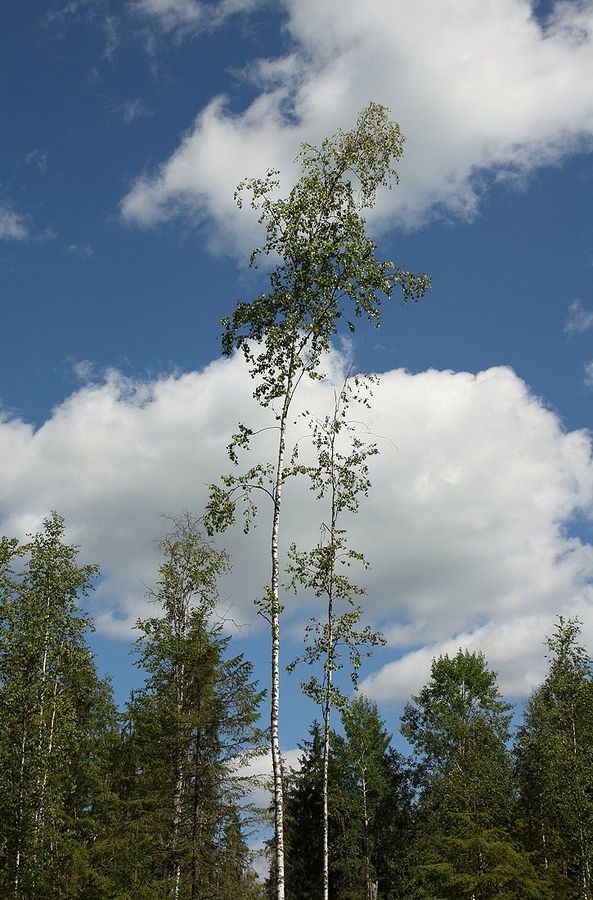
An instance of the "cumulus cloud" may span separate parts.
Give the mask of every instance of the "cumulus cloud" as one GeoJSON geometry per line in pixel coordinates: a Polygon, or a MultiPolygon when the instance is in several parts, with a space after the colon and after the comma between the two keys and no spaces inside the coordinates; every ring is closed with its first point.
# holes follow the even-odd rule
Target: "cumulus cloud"
{"type": "Polygon", "coordinates": [[[25,240],[29,235],[29,230],[27,218],[23,215],[16,212],[4,204],[0,203],[0,239],[25,240]]]}
{"type": "MultiPolygon", "coordinates": [[[[371,410],[361,412],[365,430],[380,436],[381,454],[373,459],[371,496],[347,525],[352,546],[365,552],[373,568],[360,576],[368,590],[364,613],[385,631],[393,661],[362,685],[372,697],[397,699],[422,683],[432,656],[464,645],[484,649],[509,690],[521,694],[532,688],[541,672],[543,639],[557,613],[581,615],[592,635],[591,592],[593,548],[570,531],[575,517],[592,518],[593,462],[590,436],[584,431],[565,432],[557,416],[543,406],[511,369],[497,367],[478,374],[430,371],[413,375],[399,369],[383,374],[371,410]]],[[[168,527],[160,515],[203,510],[207,484],[229,469],[224,448],[237,421],[246,421],[259,428],[270,423],[251,397],[252,386],[241,358],[216,361],[200,372],[165,376],[151,381],[131,381],[114,372],[80,386],[37,431],[16,417],[0,420],[0,461],[4,475],[0,496],[1,532],[21,536],[36,529],[52,507],[65,515],[69,538],[83,547],[86,559],[101,563],[103,577],[93,604],[100,632],[126,638],[136,618],[146,614],[146,586],[153,585],[158,559],[154,544],[168,527]]],[[[245,538],[239,527],[221,538],[233,557],[233,572],[222,584],[222,603],[236,622],[256,625],[252,602],[268,579],[266,527],[262,524],[245,538]]],[[[283,548],[294,539],[304,548],[317,542],[321,514],[309,489],[292,484],[288,489],[283,548]]],[[[301,399],[305,407],[321,415],[332,408],[333,386],[340,383],[343,361],[336,353],[331,360],[332,377],[326,382],[307,384],[301,399]]],[[[288,605],[292,628],[313,613],[312,600],[300,597],[288,605]]],[[[247,463],[272,455],[273,433],[267,429],[259,435],[247,463]]],[[[298,423],[291,438],[306,444],[306,426],[298,423]]],[[[93,379],[92,369],[85,365],[84,377],[93,379]]]]}
{"type": "MultiPolygon", "coordinates": [[[[216,97],[199,115],[172,155],[156,171],[139,177],[120,206],[124,219],[146,227],[188,213],[210,219],[228,238],[229,232],[243,248],[253,246],[252,222],[238,219],[232,204],[233,189],[243,176],[261,174],[270,166],[280,168],[289,183],[293,175],[294,158],[301,141],[316,142],[339,127],[349,127],[370,99],[389,105],[407,137],[406,155],[400,166],[401,186],[383,199],[377,216],[383,222],[416,227],[433,215],[473,217],[485,185],[493,180],[522,178],[539,166],[557,162],[575,150],[593,146],[593,1],[557,2],[545,23],[537,19],[528,0],[449,0],[408,3],[403,0],[377,0],[363,5],[355,0],[286,0],[287,29],[292,41],[289,55],[255,61],[247,73],[256,87],[256,97],[241,114],[232,113],[224,97],[216,97]]],[[[185,16],[203,6],[191,0],[142,0],[144,6],[185,16]]]]}
{"type": "Polygon", "coordinates": [[[572,301],[569,307],[567,318],[564,325],[564,329],[565,333],[584,333],[590,330],[593,326],[593,311],[586,309],[581,300],[577,298],[572,301]]]}

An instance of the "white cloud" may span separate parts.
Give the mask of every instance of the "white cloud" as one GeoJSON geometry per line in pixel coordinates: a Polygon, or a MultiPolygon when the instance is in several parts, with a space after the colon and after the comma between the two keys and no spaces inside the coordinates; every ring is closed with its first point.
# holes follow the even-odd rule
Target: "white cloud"
{"type": "Polygon", "coordinates": [[[23,240],[29,237],[29,230],[27,217],[19,213],[14,212],[11,208],[0,203],[0,239],[4,239],[23,240]]]}
{"type": "MultiPolygon", "coordinates": [[[[484,653],[489,667],[499,673],[499,686],[505,697],[526,697],[545,677],[547,669],[544,643],[546,635],[552,635],[557,616],[549,610],[529,616],[512,616],[509,622],[492,622],[409,652],[399,659],[384,665],[380,670],[363,681],[360,688],[362,693],[378,701],[406,700],[420,689],[429,678],[432,660],[442,655],[454,656],[460,648],[484,653]]],[[[567,605],[561,612],[581,620],[587,641],[592,647],[593,625],[593,591],[585,588],[579,601],[567,605]]]]}
{"type": "MultiPolygon", "coordinates": [[[[405,158],[400,165],[401,187],[382,199],[378,215],[386,222],[415,226],[433,215],[473,216],[488,176],[499,180],[522,177],[541,165],[558,162],[575,150],[593,145],[593,1],[557,3],[545,26],[534,17],[528,0],[418,0],[414,5],[401,0],[376,0],[362,4],[356,0],[286,0],[287,30],[293,40],[293,49],[288,56],[255,61],[248,73],[257,85],[258,95],[241,114],[232,114],[221,96],[202,110],[174,153],[153,173],[140,176],[121,204],[123,217],[146,227],[188,212],[194,216],[211,219],[226,236],[230,232],[243,249],[253,245],[253,225],[246,214],[240,220],[232,204],[233,189],[243,176],[261,174],[270,166],[280,168],[289,183],[293,175],[294,158],[301,140],[316,142],[339,127],[351,127],[359,110],[371,99],[389,106],[407,138],[405,158]]],[[[203,7],[188,0],[143,0],[143,5],[184,16],[203,7]]]]}
{"type": "Polygon", "coordinates": [[[567,333],[584,333],[590,330],[593,326],[593,312],[585,308],[581,300],[577,298],[572,301],[570,305],[566,321],[564,325],[564,331],[567,333]]]}
{"type": "Polygon", "coordinates": [[[593,387],[593,360],[585,364],[585,374],[584,378],[585,384],[589,387],[593,387]]]}
{"type": "MultiPolygon", "coordinates": [[[[253,757],[250,761],[237,767],[234,774],[238,779],[245,779],[247,783],[251,782],[251,788],[249,792],[249,802],[263,811],[269,809],[271,801],[272,763],[271,750],[261,755],[253,757]]],[[[298,771],[300,759],[304,752],[298,748],[292,748],[282,752],[285,770],[298,771]]]]}
{"type": "Polygon", "coordinates": [[[133,10],[137,13],[155,20],[165,31],[192,32],[208,30],[219,27],[230,18],[235,15],[248,12],[262,4],[266,0],[215,0],[215,2],[204,2],[204,0],[136,0],[131,5],[133,10]]]}
{"type": "MultiPolygon", "coordinates": [[[[363,685],[373,696],[399,698],[421,682],[433,654],[465,644],[483,648],[509,688],[520,693],[531,688],[542,667],[542,639],[557,613],[580,614],[587,625],[586,641],[593,637],[593,619],[590,613],[593,548],[568,532],[574,516],[592,517],[593,465],[590,436],[584,431],[565,432],[558,418],[541,404],[510,369],[496,368],[478,374],[431,371],[413,375],[397,369],[382,376],[371,411],[362,413],[372,434],[380,435],[381,455],[372,461],[372,492],[348,527],[353,547],[364,550],[373,567],[361,577],[368,590],[365,614],[384,629],[395,657],[403,657],[363,685]]],[[[4,475],[0,492],[0,525],[3,533],[21,535],[36,529],[52,507],[65,515],[70,539],[82,545],[86,558],[100,563],[104,576],[94,602],[99,630],[112,635],[128,635],[130,624],[146,612],[145,588],[152,583],[158,562],[154,542],[167,529],[160,514],[203,509],[207,484],[228,468],[224,449],[238,419],[262,427],[267,421],[250,397],[252,386],[240,358],[216,361],[202,371],[135,383],[112,371],[101,382],[84,384],[58,407],[38,431],[16,418],[0,419],[0,463],[4,475]]],[[[239,528],[221,538],[233,556],[234,570],[222,586],[223,603],[235,620],[256,626],[252,602],[268,579],[266,527],[262,525],[245,538],[239,528]]],[[[307,547],[316,541],[321,514],[307,488],[292,486],[287,491],[287,515],[282,536],[307,547]]],[[[301,403],[321,413],[332,407],[332,382],[307,385],[301,403]]],[[[310,600],[291,601],[292,625],[311,614],[310,600]]],[[[268,430],[259,436],[252,456],[264,455],[272,438],[268,430]]],[[[339,383],[339,357],[333,356],[334,382],[339,383]]],[[[299,424],[293,438],[306,432],[299,424]]],[[[81,375],[93,377],[87,365],[81,375]]]]}

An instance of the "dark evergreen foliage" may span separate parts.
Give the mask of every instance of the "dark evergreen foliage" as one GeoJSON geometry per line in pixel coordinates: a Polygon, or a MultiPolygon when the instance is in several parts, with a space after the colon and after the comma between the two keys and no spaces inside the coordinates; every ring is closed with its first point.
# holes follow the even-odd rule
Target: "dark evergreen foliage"
{"type": "Polygon", "coordinates": [[[546,680],[530,699],[516,745],[517,770],[520,792],[521,833],[525,846],[532,851],[540,869],[552,886],[554,897],[587,900],[593,895],[593,687],[591,662],[579,642],[580,627],[577,621],[560,619],[554,633],[547,642],[550,665],[546,680]]]}
{"type": "Polygon", "coordinates": [[[310,729],[310,738],[298,745],[302,751],[297,769],[287,776],[285,792],[285,832],[287,852],[286,892],[288,900],[316,900],[321,894],[323,867],[323,818],[322,790],[323,786],[323,738],[320,724],[315,720],[310,729]]]}
{"type": "Polygon", "coordinates": [[[342,713],[343,735],[332,734],[332,777],[330,781],[330,803],[333,851],[331,864],[335,898],[341,900],[366,900],[375,896],[383,898],[407,898],[409,890],[410,845],[411,835],[411,792],[402,757],[391,747],[391,737],[378,713],[376,704],[363,697],[358,697],[342,713]]]}
{"type": "Polygon", "coordinates": [[[496,674],[488,669],[483,654],[460,650],[454,658],[443,656],[433,661],[430,681],[404,710],[401,730],[413,747],[417,782],[419,790],[415,854],[417,859],[415,870],[417,896],[423,898],[451,898],[473,900],[485,898],[543,898],[549,896],[547,886],[535,871],[527,854],[513,841],[514,788],[510,755],[507,749],[511,706],[503,701],[497,686],[496,674]]]}
{"type": "Polygon", "coordinates": [[[177,519],[174,530],[161,544],[164,557],[155,598],[159,615],[139,622],[138,663],[147,673],[146,685],[132,697],[127,707],[121,745],[117,750],[119,775],[115,813],[103,839],[117,846],[117,872],[113,875],[119,891],[132,896],[146,896],[220,900],[251,897],[248,853],[242,833],[242,811],[239,805],[244,790],[235,772],[259,747],[262,736],[257,726],[261,696],[252,679],[252,666],[241,655],[233,657],[228,654],[230,637],[223,635],[223,623],[213,615],[217,599],[216,578],[227,565],[226,555],[214,550],[203,538],[190,516],[177,519]]]}
{"type": "MultiPolygon", "coordinates": [[[[92,625],[79,606],[98,570],[77,564],[77,548],[64,543],[64,521],[53,513],[28,543],[0,538],[0,895],[21,900],[166,900],[255,900],[276,894],[273,866],[266,891],[251,868],[245,826],[249,813],[237,768],[261,747],[257,708],[261,699],[248,660],[231,652],[231,641],[214,615],[217,578],[228,561],[210,546],[189,516],[179,518],[162,544],[163,562],[154,596],[156,615],[138,623],[137,661],[147,675],[143,688],[132,696],[118,720],[108,682],[98,679],[85,637],[92,625]]],[[[482,654],[465,651],[433,661],[430,680],[405,708],[402,729],[414,751],[408,764],[391,748],[391,737],[371,700],[359,696],[342,710],[342,732],[331,734],[329,813],[330,900],[592,900],[593,830],[593,685],[591,661],[579,643],[579,622],[561,619],[548,643],[549,673],[528,703],[513,755],[508,751],[510,711],[482,654]]],[[[286,776],[287,897],[291,900],[319,900],[323,895],[323,730],[313,723],[296,769],[286,776]]]]}
{"type": "Polygon", "coordinates": [[[97,567],[77,565],[78,548],[64,544],[64,522],[55,512],[43,522],[43,529],[25,545],[3,538],[0,544],[0,895],[18,898],[84,897],[93,880],[89,857],[99,826],[100,797],[103,791],[105,745],[115,728],[115,712],[108,683],[98,679],[85,636],[92,624],[79,610],[79,599],[90,591],[97,567]]]}

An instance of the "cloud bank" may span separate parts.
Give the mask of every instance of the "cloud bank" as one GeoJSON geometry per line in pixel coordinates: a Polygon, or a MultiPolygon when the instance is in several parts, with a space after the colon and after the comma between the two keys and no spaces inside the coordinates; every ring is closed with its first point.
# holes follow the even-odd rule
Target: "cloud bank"
{"type": "MultiPolygon", "coordinates": [[[[511,692],[524,695],[535,684],[543,666],[542,640],[558,614],[582,616],[586,639],[593,637],[593,547],[570,530],[575,520],[590,522],[593,517],[593,460],[590,436],[584,431],[565,432],[557,416],[544,407],[512,369],[494,368],[477,374],[434,371],[412,374],[397,369],[382,375],[371,410],[360,414],[366,428],[378,438],[382,453],[372,461],[372,492],[348,527],[352,546],[365,552],[373,568],[361,577],[368,590],[365,614],[385,631],[393,660],[362,684],[367,694],[384,700],[405,697],[422,683],[433,655],[464,645],[483,649],[511,692]]],[[[65,516],[70,540],[82,545],[86,559],[101,563],[103,578],[93,603],[98,629],[111,636],[127,636],[136,617],[146,614],[145,588],[153,584],[158,558],[154,544],[168,528],[160,515],[203,510],[207,484],[229,468],[224,449],[238,419],[260,427],[269,424],[251,398],[252,385],[240,358],[216,361],[201,371],[143,381],[130,381],[111,371],[101,381],[86,383],[55,409],[50,419],[36,430],[16,417],[0,419],[0,461],[4,475],[0,496],[1,532],[21,536],[36,529],[52,507],[65,516]]],[[[223,602],[236,621],[254,623],[253,602],[267,580],[266,526],[262,525],[245,538],[239,528],[222,537],[233,558],[233,572],[222,585],[223,602]]],[[[288,489],[283,538],[309,547],[318,540],[321,515],[307,487],[288,489]]],[[[301,403],[322,416],[332,407],[333,382],[339,385],[343,360],[335,354],[329,381],[307,385],[301,403]]],[[[312,613],[309,600],[298,598],[290,605],[294,626],[312,613]]],[[[248,464],[271,450],[269,430],[260,436],[248,464]]],[[[307,438],[301,423],[294,429],[293,440],[307,438]]]]}
{"type": "MultiPolygon", "coordinates": [[[[401,0],[375,0],[362,4],[356,0],[286,0],[286,31],[292,48],[285,55],[256,60],[244,74],[256,91],[251,104],[239,114],[232,113],[225,97],[217,96],[201,111],[173,154],[154,172],[140,176],[120,205],[123,219],[147,227],[186,214],[215,226],[219,238],[245,249],[253,245],[253,223],[233,209],[233,190],[242,177],[261,174],[270,166],[280,168],[288,185],[294,176],[294,158],[301,141],[316,142],[339,127],[351,127],[359,111],[372,99],[389,106],[407,138],[406,155],[400,167],[401,187],[382,198],[375,225],[393,224],[415,228],[433,216],[472,218],[485,187],[494,180],[520,180],[539,167],[560,162],[566,155],[593,145],[593,0],[555,3],[546,21],[537,19],[528,0],[418,0],[414,5],[401,0]]],[[[218,11],[251,6],[244,0],[205,5],[194,0],[142,0],[140,7],[167,22],[202,16],[205,9],[218,11]]]]}

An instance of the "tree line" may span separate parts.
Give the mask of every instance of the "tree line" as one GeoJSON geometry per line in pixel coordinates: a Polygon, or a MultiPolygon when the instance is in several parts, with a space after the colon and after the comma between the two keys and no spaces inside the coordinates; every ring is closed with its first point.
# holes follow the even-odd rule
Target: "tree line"
{"type": "MultiPolygon", "coordinates": [[[[265,747],[259,708],[263,697],[248,660],[236,653],[215,612],[217,580],[229,564],[225,553],[214,548],[189,515],[179,517],[161,544],[162,561],[153,593],[154,615],[139,622],[135,656],[145,680],[120,711],[115,707],[110,680],[98,677],[87,639],[93,624],[82,609],[98,568],[78,563],[78,548],[65,544],[63,520],[54,512],[26,543],[0,538],[0,897],[113,899],[200,898],[246,900],[276,896],[274,856],[266,885],[257,880],[248,845],[258,812],[250,806],[249,762],[265,747]]],[[[433,660],[429,680],[404,708],[400,728],[412,751],[407,758],[393,748],[391,735],[374,702],[357,694],[341,703],[341,727],[330,732],[327,782],[329,895],[336,900],[424,900],[440,898],[588,898],[592,897],[593,833],[593,666],[580,642],[578,621],[560,619],[547,641],[548,675],[527,702],[511,743],[511,704],[505,701],[482,653],[465,651],[433,660]]],[[[318,900],[324,895],[324,727],[315,720],[302,744],[298,768],[284,772],[285,890],[290,900],[318,900]]]]}

